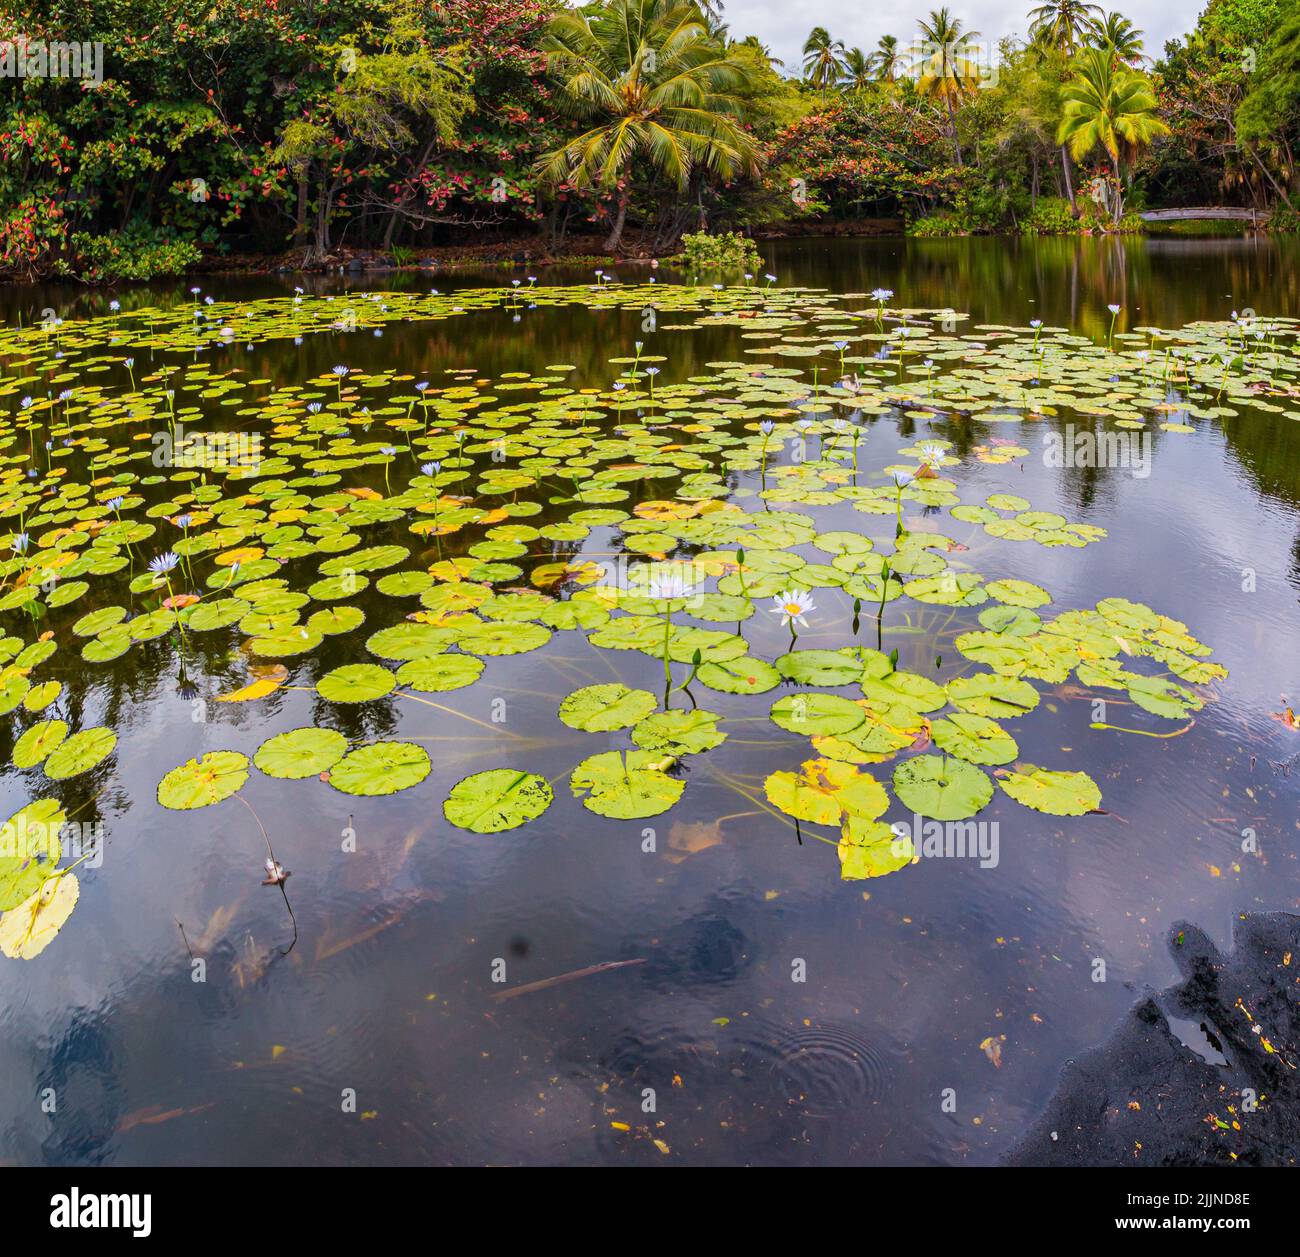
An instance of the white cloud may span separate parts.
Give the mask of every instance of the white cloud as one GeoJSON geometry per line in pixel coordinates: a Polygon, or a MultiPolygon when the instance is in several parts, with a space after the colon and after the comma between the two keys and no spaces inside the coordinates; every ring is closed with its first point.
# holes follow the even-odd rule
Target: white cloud
{"type": "MultiPolygon", "coordinates": [[[[813,25],[826,26],[833,37],[870,53],[882,35],[894,34],[904,46],[916,35],[916,21],[940,6],[938,0],[908,0],[901,4],[868,7],[862,0],[816,0],[806,5],[783,0],[726,0],[724,17],[734,38],[754,34],[793,71],[800,65],[802,45],[813,25]]],[[[1166,40],[1186,34],[1193,26],[1206,0],[1125,0],[1102,7],[1118,9],[1143,31],[1147,56],[1159,57],[1166,40]]],[[[1023,9],[993,0],[949,0],[949,9],[968,27],[979,31],[983,39],[995,42],[1005,35],[1025,35],[1032,0],[1024,0],[1023,9]]]]}

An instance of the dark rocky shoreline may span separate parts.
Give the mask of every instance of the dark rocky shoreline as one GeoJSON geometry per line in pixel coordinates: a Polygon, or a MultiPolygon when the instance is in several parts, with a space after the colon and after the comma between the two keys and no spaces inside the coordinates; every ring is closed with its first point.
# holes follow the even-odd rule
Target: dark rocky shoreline
{"type": "Polygon", "coordinates": [[[1067,1065],[1048,1109],[1004,1161],[1017,1166],[1293,1166],[1300,1162],[1300,915],[1280,912],[1244,915],[1235,923],[1233,951],[1224,957],[1200,928],[1179,922],[1168,941],[1184,981],[1161,993],[1149,993],[1133,1008],[1107,1043],[1067,1065]]]}

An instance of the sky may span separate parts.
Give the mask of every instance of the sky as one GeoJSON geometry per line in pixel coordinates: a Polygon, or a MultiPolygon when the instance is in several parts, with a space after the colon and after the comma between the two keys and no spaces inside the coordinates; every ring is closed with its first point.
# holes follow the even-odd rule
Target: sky
{"type": "MultiPolygon", "coordinates": [[[[856,0],[725,0],[724,17],[734,38],[754,34],[793,71],[800,65],[802,45],[813,25],[826,26],[833,37],[869,53],[883,34],[894,34],[904,46],[916,35],[916,19],[939,7],[943,0],[896,0],[888,4],[870,4],[856,0]]],[[[1118,9],[1143,31],[1147,56],[1159,57],[1166,40],[1190,32],[1207,0],[1109,0],[1102,7],[1118,9]]],[[[1037,0],[946,0],[953,14],[994,44],[1004,35],[1024,35],[1028,25],[1026,15],[1037,0]]]]}

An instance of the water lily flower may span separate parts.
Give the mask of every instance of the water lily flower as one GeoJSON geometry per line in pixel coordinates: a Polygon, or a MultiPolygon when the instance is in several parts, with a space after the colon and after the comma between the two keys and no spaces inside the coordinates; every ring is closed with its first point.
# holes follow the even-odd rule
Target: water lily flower
{"type": "Polygon", "coordinates": [[[893,472],[893,481],[900,490],[908,486],[916,477],[911,470],[900,469],[893,472]]]}
{"type": "Polygon", "coordinates": [[[1108,304],[1108,309],[1114,316],[1119,314],[1121,307],[1117,304],[1108,304]]]}
{"type": "Polygon", "coordinates": [[[109,306],[110,311],[117,313],[121,307],[119,301],[115,299],[110,301],[109,306]]]}
{"type": "Polygon", "coordinates": [[[182,529],[188,529],[192,521],[192,517],[188,514],[183,514],[176,517],[174,522],[176,526],[182,529]]]}
{"type": "Polygon", "coordinates": [[[870,293],[870,297],[880,305],[890,300],[894,295],[894,291],[884,288],[876,288],[870,293]]]}
{"type": "Polygon", "coordinates": [[[14,535],[10,547],[15,553],[25,553],[28,548],[30,540],[29,534],[25,532],[21,532],[14,535]]]}
{"type": "Polygon", "coordinates": [[[421,393],[429,388],[429,381],[420,381],[415,384],[414,387],[416,391],[421,393]]]}
{"type": "Polygon", "coordinates": [[[648,586],[648,597],[657,600],[679,600],[689,597],[693,594],[695,586],[686,580],[685,575],[678,571],[656,573],[650,580],[648,586]]]}
{"type": "Polygon", "coordinates": [[[421,465],[421,470],[422,474],[432,477],[440,473],[441,465],[440,461],[430,461],[421,465]]]}
{"type": "Polygon", "coordinates": [[[106,506],[112,511],[117,512],[122,505],[124,499],[120,496],[116,496],[106,501],[106,506]]]}
{"type": "Polygon", "coordinates": [[[332,369],[332,373],[341,378],[347,376],[350,372],[350,368],[344,365],[335,365],[332,369]]]}
{"type": "Polygon", "coordinates": [[[817,609],[809,591],[787,590],[774,597],[774,604],[770,611],[782,617],[782,627],[789,626],[792,622],[802,627],[807,627],[806,615],[817,609]]]}
{"type": "Polygon", "coordinates": [[[945,456],[943,447],[936,444],[927,444],[922,446],[920,452],[922,464],[928,466],[933,467],[942,465],[945,456]]]}
{"type": "Polygon", "coordinates": [[[759,427],[761,432],[765,437],[771,435],[775,429],[775,424],[773,420],[768,419],[760,422],[759,427]]]}
{"type": "Polygon", "coordinates": [[[168,551],[157,556],[148,563],[149,570],[159,574],[163,574],[175,569],[179,565],[180,559],[174,552],[168,551]]]}

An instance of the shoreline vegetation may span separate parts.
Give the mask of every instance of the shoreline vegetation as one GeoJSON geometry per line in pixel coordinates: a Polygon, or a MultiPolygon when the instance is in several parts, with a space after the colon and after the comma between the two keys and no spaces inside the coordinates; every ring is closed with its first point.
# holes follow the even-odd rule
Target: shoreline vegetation
{"type": "Polygon", "coordinates": [[[1190,33],[1155,52],[1127,17],[1078,0],[1047,0],[1027,12],[1022,36],[990,42],[945,6],[867,53],[814,26],[796,66],[729,26],[722,4],[705,0],[454,0],[338,0],[51,0],[0,16],[0,66],[7,80],[0,130],[0,280],[110,284],[204,271],[287,272],[635,262],[687,256],[691,269],[741,271],[757,257],[753,241],[784,237],[906,233],[910,236],[1127,234],[1224,235],[1300,228],[1300,13],[1286,0],[1209,0],[1190,33]],[[1143,223],[1141,211],[1209,206],[1257,212],[1261,223],[1143,223]]]}

